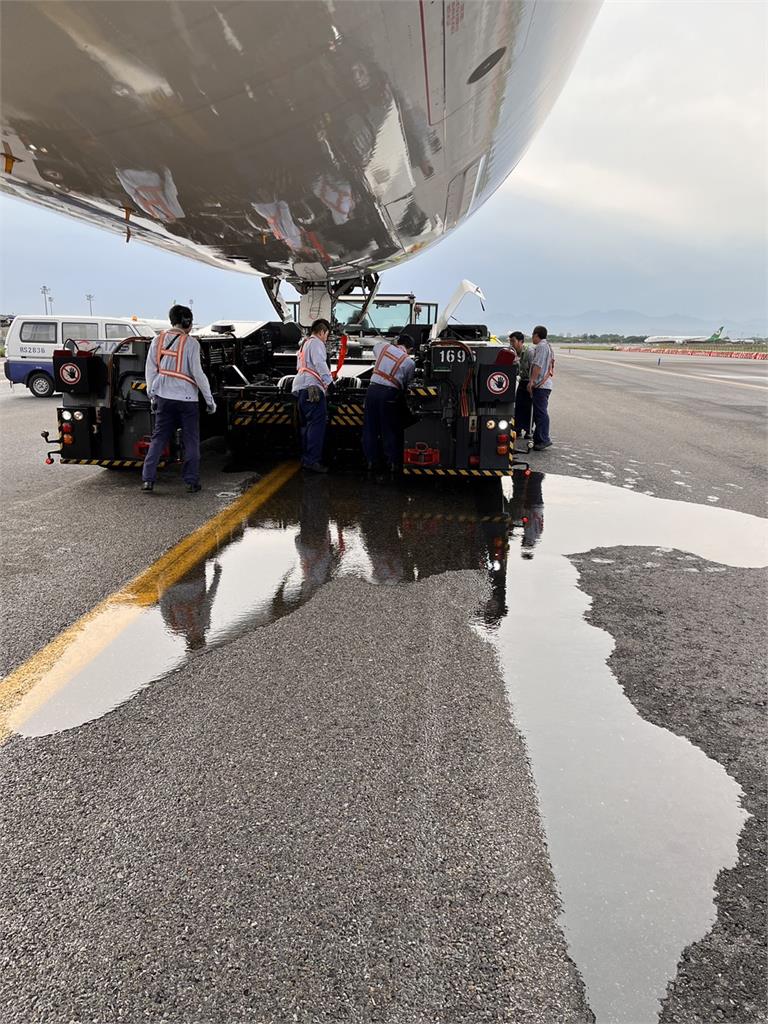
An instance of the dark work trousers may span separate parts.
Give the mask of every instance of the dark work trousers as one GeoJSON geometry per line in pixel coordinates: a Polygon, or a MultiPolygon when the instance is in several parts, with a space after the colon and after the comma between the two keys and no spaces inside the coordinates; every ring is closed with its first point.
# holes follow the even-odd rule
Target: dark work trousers
{"type": "Polygon", "coordinates": [[[317,402],[310,402],[308,398],[309,388],[303,388],[297,393],[300,427],[302,454],[301,461],[303,465],[308,466],[321,462],[323,453],[327,421],[327,405],[325,393],[317,386],[321,396],[317,402]]]}
{"type": "Polygon", "coordinates": [[[400,389],[380,384],[372,383],[368,388],[365,399],[363,437],[362,442],[365,458],[369,464],[377,464],[382,451],[388,466],[399,467],[402,461],[403,437],[403,401],[400,389]]]}
{"type": "Polygon", "coordinates": [[[532,393],[533,405],[533,414],[535,439],[536,444],[548,444],[551,440],[549,432],[550,426],[550,420],[548,412],[548,405],[551,389],[539,388],[534,388],[532,393]]]}
{"type": "Polygon", "coordinates": [[[143,463],[142,476],[143,481],[155,482],[158,463],[176,428],[181,427],[184,453],[182,472],[184,483],[195,484],[199,482],[200,455],[199,424],[199,408],[198,401],[181,401],[159,397],[154,400],[156,404],[154,428],[149,449],[143,463]]]}
{"type": "Polygon", "coordinates": [[[515,398],[514,417],[515,430],[518,437],[524,429],[527,437],[531,428],[531,411],[532,405],[530,396],[527,389],[528,385],[528,380],[519,379],[515,398]]]}

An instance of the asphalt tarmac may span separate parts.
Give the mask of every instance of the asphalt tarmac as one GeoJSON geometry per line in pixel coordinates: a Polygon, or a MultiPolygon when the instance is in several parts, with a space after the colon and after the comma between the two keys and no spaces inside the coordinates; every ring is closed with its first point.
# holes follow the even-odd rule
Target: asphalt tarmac
{"type": "Polygon", "coordinates": [[[637,490],[684,501],[716,504],[765,517],[768,492],[766,477],[768,382],[768,363],[760,361],[593,351],[579,353],[559,347],[556,384],[551,401],[553,449],[534,455],[534,467],[568,475],[589,476],[622,486],[628,482],[637,490]]]}
{"type": "MultiPolygon", "coordinates": [[[[765,388],[759,364],[678,358],[668,374],[639,358],[561,354],[551,409],[555,447],[530,460],[545,475],[504,507],[496,494],[359,484],[353,477],[288,482],[200,572],[189,574],[133,626],[149,654],[133,677],[139,644],[129,636],[95,675],[100,697],[130,675],[131,687],[98,704],[91,683],[36,712],[0,749],[2,882],[0,1008],[8,1021],[481,1021],[673,1020],[764,1021],[764,770],[759,738],[765,727],[765,574],[758,551],[765,496],[765,388]],[[583,696],[583,717],[617,733],[615,695],[627,701],[626,740],[651,735],[670,762],[671,785],[641,853],[671,879],[687,864],[696,882],[692,899],[670,900],[664,929],[617,932],[615,965],[599,952],[600,914],[584,912],[577,894],[605,875],[626,878],[632,916],[652,918],[649,885],[617,843],[631,833],[630,813],[585,857],[571,822],[590,822],[606,795],[579,773],[572,787],[554,784],[552,753],[580,734],[575,718],[556,743],[542,726],[558,719],[558,700],[539,685],[562,674],[546,660],[518,675],[526,642],[602,668],[605,691],[583,696]],[[719,824],[701,839],[676,833],[675,791],[684,805],[703,798],[719,824]],[[573,641],[561,597],[578,598],[575,614],[613,637],[615,648],[573,641]],[[694,503],[690,543],[673,515],[680,502],[694,503]],[[636,539],[634,521],[657,523],[653,537],[636,539]],[[497,513],[543,525],[535,536],[497,513]]],[[[55,403],[2,393],[3,661],[12,670],[239,494],[251,474],[223,474],[224,453],[208,448],[202,494],[189,497],[173,471],[150,499],[139,494],[133,474],[43,465],[39,430],[53,425],[55,403]]],[[[640,774],[638,808],[655,792],[640,774]]]]}

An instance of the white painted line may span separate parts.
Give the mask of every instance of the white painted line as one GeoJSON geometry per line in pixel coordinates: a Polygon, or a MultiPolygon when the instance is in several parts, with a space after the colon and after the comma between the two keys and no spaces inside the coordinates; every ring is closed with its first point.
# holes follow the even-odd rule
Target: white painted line
{"type": "MultiPolygon", "coordinates": [[[[740,380],[742,379],[740,375],[709,373],[708,376],[714,379],[733,380],[740,380]]],[[[768,376],[755,375],[750,377],[750,381],[764,381],[768,385],[768,376]]]]}
{"type": "MultiPolygon", "coordinates": [[[[558,357],[564,354],[566,358],[570,358],[593,362],[601,362],[613,366],[618,366],[622,369],[629,369],[643,372],[661,374],[681,378],[686,378],[702,382],[716,383],[717,382],[707,375],[698,375],[682,373],[675,371],[662,369],[658,367],[641,367],[629,363],[619,364],[604,358],[600,359],[558,352],[558,357]]],[[[760,390],[768,392],[768,387],[764,386],[734,381],[725,381],[728,385],[760,390]]]]}

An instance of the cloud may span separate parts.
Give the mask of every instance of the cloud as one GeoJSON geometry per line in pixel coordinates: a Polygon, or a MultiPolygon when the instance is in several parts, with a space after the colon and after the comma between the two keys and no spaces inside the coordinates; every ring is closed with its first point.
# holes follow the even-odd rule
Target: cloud
{"type": "Polygon", "coordinates": [[[537,140],[503,188],[563,208],[575,207],[618,218],[628,227],[663,240],[684,233],[700,243],[718,245],[760,237],[765,230],[768,115],[764,53],[765,8],[757,3],[613,2],[604,6],[569,84],[537,140]]]}
{"type": "Polygon", "coordinates": [[[575,203],[581,209],[620,213],[637,220],[639,227],[655,233],[660,228],[667,231],[683,230],[690,220],[690,204],[679,190],[662,182],[649,181],[639,175],[584,160],[566,157],[556,162],[532,162],[520,167],[508,185],[510,191],[555,205],[575,203]]]}

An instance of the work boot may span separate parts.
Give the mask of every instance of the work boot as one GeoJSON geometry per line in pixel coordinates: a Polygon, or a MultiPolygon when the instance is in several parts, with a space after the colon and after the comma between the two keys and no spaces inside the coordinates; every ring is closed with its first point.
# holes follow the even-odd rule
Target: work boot
{"type": "Polygon", "coordinates": [[[542,451],[552,446],[552,442],[550,441],[545,443],[536,443],[532,446],[534,451],[542,451]]]}
{"type": "Polygon", "coordinates": [[[197,493],[201,491],[202,487],[201,483],[197,482],[198,483],[191,483],[186,486],[187,493],[197,493]]]}
{"type": "Polygon", "coordinates": [[[148,494],[153,492],[154,486],[154,481],[143,481],[141,487],[142,493],[148,494]]]}
{"type": "Polygon", "coordinates": [[[306,471],[315,473],[320,474],[324,474],[328,473],[328,467],[318,462],[310,464],[305,464],[302,468],[306,471]]]}

